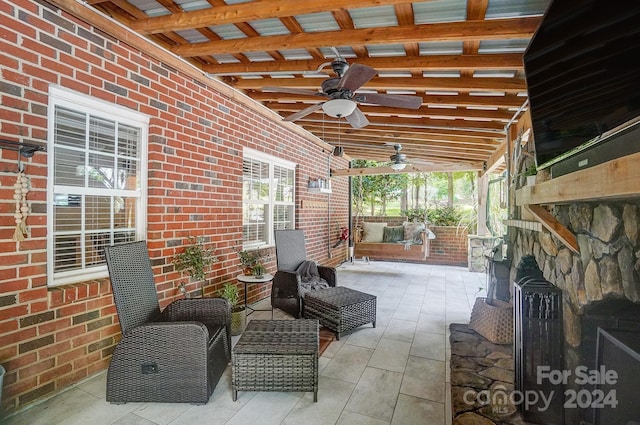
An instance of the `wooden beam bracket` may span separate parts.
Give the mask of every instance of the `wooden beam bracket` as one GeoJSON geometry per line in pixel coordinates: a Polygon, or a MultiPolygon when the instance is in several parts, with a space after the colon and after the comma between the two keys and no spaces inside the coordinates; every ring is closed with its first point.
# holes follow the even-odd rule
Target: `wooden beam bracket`
{"type": "Polygon", "coordinates": [[[554,236],[557,238],[574,253],[579,254],[580,252],[577,240],[574,234],[563,225],[549,212],[543,207],[539,205],[525,205],[524,208],[533,215],[538,222],[554,236]]]}

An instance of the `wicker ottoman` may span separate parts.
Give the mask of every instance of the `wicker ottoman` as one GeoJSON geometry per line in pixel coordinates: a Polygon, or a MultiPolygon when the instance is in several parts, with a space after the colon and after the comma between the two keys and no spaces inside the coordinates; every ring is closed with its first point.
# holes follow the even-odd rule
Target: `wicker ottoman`
{"type": "Polygon", "coordinates": [[[321,325],[335,331],[338,341],[342,332],[347,331],[368,323],[372,323],[374,329],[376,325],[376,296],[344,287],[334,287],[308,293],[305,295],[304,304],[304,314],[305,318],[314,319],[318,319],[321,325]]]}
{"type": "Polygon", "coordinates": [[[237,391],[301,391],[314,393],[314,402],[317,401],[318,383],[318,368],[319,324],[317,320],[300,319],[300,320],[251,320],[242,335],[232,350],[232,398],[237,401],[237,391]]]}

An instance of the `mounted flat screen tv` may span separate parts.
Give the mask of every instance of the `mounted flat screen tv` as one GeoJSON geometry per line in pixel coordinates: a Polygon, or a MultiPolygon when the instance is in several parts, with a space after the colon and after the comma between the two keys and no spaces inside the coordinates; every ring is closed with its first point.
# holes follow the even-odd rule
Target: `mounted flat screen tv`
{"type": "Polygon", "coordinates": [[[544,168],[559,160],[571,155],[582,148],[598,143],[604,134],[625,126],[640,115],[640,1],[616,0],[552,0],[539,28],[532,39],[524,55],[524,65],[532,122],[536,161],[539,168],[544,168]]]}

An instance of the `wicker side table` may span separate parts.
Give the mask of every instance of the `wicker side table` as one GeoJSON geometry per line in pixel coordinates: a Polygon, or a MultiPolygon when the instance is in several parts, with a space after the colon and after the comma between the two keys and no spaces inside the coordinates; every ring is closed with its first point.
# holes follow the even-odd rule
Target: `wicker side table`
{"type": "Polygon", "coordinates": [[[232,351],[232,398],[237,401],[237,391],[301,391],[314,393],[314,402],[317,401],[318,381],[319,325],[317,320],[299,319],[301,320],[251,320],[232,351]]]}
{"type": "Polygon", "coordinates": [[[305,295],[304,306],[304,314],[305,318],[316,319],[324,326],[334,331],[338,340],[343,332],[347,331],[368,323],[372,323],[374,329],[376,325],[376,296],[344,287],[334,287],[308,293],[305,295]]]}

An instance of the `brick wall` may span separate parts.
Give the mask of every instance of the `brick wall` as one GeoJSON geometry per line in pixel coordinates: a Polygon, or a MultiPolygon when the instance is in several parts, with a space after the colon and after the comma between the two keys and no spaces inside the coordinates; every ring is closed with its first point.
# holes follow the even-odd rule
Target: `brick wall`
{"type": "MultiPolygon", "coordinates": [[[[328,150],[276,119],[266,110],[248,108],[205,77],[195,78],[192,73],[180,71],[43,2],[17,0],[0,4],[3,30],[0,47],[0,138],[25,142],[46,143],[48,89],[51,83],[149,115],[148,243],[162,307],[180,295],[176,285],[186,279],[170,265],[175,252],[179,252],[189,236],[204,236],[214,243],[220,261],[215,264],[204,288],[197,282],[189,282],[186,289],[214,295],[225,281],[234,281],[240,270],[234,248],[240,246],[242,235],[242,148],[249,147],[297,163],[297,226],[307,234],[309,257],[322,263],[336,265],[344,259],[344,248],[330,249],[338,235],[339,227],[347,224],[348,180],[333,179],[333,194],[310,193],[306,188],[309,176],[328,175],[328,150]]],[[[47,287],[46,260],[46,199],[47,153],[38,153],[24,162],[30,182],[28,236],[24,242],[13,242],[14,222],[13,186],[16,176],[18,153],[2,148],[0,158],[0,362],[6,369],[2,401],[4,413],[10,413],[106,368],[120,332],[108,278],[54,288],[47,287]]],[[[267,286],[251,286],[250,301],[266,297],[271,289],[267,286]]],[[[274,272],[275,261],[273,249],[267,255],[267,270],[274,272]]],[[[332,168],[346,168],[346,160],[332,156],[332,168]]]]}
{"type": "Polygon", "coordinates": [[[430,228],[436,235],[436,239],[431,240],[431,246],[430,255],[426,261],[429,264],[448,265],[461,266],[466,267],[468,262],[468,240],[466,230],[460,229],[456,227],[440,226],[430,226],[430,228]]]}
{"type": "MultiPolygon", "coordinates": [[[[425,263],[429,264],[462,266],[466,267],[468,263],[468,242],[466,230],[460,229],[456,227],[442,226],[429,226],[429,229],[436,235],[436,239],[430,240],[430,256],[426,258],[425,263]]],[[[353,217],[353,226],[357,227],[363,222],[368,222],[387,223],[388,226],[399,226],[408,219],[402,216],[360,216],[358,217],[353,217]]]]}

